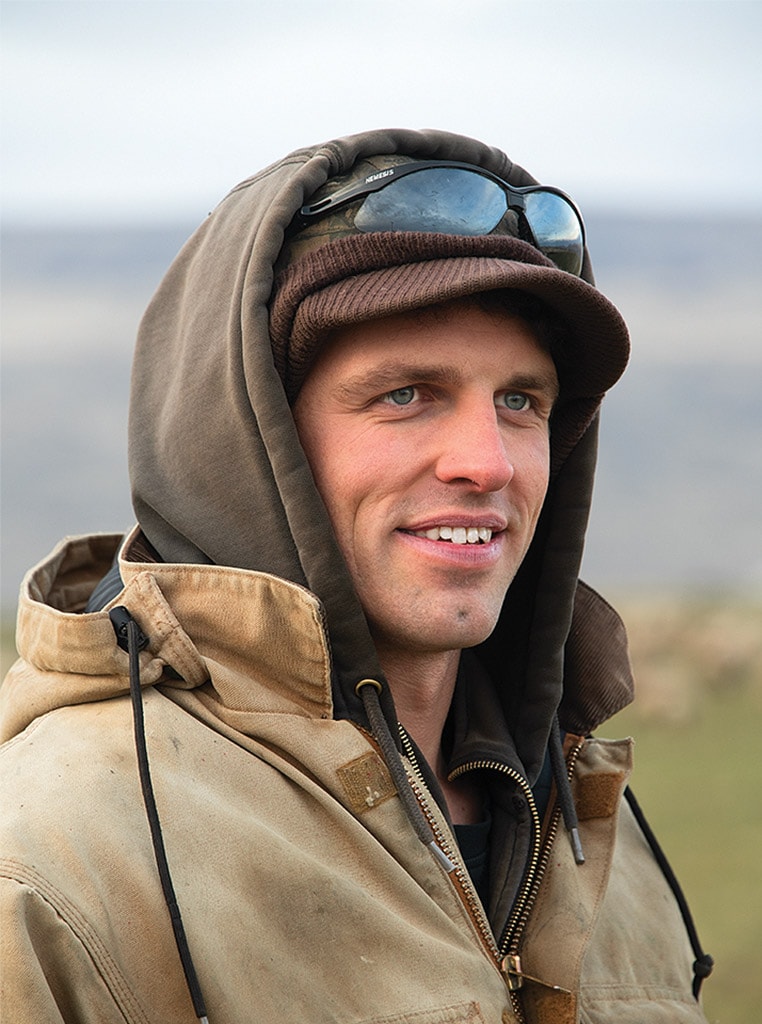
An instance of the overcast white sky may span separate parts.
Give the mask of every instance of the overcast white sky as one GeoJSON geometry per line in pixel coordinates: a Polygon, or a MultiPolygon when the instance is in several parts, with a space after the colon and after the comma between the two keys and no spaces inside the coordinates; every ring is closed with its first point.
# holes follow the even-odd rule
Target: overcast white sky
{"type": "Polygon", "coordinates": [[[655,208],[762,209],[760,106],[762,102],[762,3],[751,0],[346,0],[88,1],[2,0],[2,211],[7,224],[202,218],[233,184],[296,147],[375,126],[437,127],[472,135],[498,146],[542,180],[567,189],[584,206],[655,208]]]}

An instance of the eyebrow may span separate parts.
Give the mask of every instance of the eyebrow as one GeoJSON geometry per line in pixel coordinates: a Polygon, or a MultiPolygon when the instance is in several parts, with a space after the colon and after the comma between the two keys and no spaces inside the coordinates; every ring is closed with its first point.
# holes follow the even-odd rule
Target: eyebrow
{"type": "Polygon", "coordinates": [[[391,390],[404,384],[413,384],[424,381],[436,384],[457,385],[462,382],[462,374],[456,369],[447,367],[414,365],[402,362],[387,363],[377,369],[346,378],[337,385],[337,394],[350,398],[359,390],[381,393],[391,390]]]}
{"type": "Polygon", "coordinates": [[[542,373],[532,373],[530,374],[518,374],[510,378],[506,384],[506,388],[522,391],[528,391],[548,394],[554,402],[559,397],[560,385],[556,374],[542,373]]]}
{"type": "MultiPolygon", "coordinates": [[[[351,376],[338,383],[336,390],[338,395],[348,399],[356,396],[358,390],[381,394],[403,385],[422,383],[427,383],[456,386],[462,383],[463,375],[455,368],[438,365],[429,366],[402,362],[396,362],[383,365],[376,370],[351,376]]],[[[542,372],[535,373],[519,373],[506,377],[502,390],[515,389],[521,391],[546,393],[554,403],[559,394],[559,384],[555,374],[542,372]]]]}

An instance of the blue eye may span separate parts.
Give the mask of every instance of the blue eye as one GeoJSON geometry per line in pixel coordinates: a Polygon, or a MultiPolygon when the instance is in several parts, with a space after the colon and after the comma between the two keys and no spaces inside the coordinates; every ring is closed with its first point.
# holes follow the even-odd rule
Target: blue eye
{"type": "Polygon", "coordinates": [[[529,406],[529,399],[527,395],[519,393],[506,393],[503,397],[503,402],[506,407],[513,411],[523,411],[529,406]]]}
{"type": "Polygon", "coordinates": [[[415,398],[415,389],[412,385],[396,389],[388,393],[387,398],[391,403],[402,406],[409,404],[415,398]]]}

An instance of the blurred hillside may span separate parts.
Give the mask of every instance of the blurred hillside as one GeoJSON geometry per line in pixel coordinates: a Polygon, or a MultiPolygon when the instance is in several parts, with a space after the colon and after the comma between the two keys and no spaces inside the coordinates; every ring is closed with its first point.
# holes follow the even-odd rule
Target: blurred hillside
{"type": "MultiPolygon", "coordinates": [[[[630,370],[605,403],[600,464],[584,573],[591,583],[603,588],[759,592],[762,587],[762,532],[758,523],[762,497],[762,288],[762,220],[633,218],[601,212],[588,216],[588,232],[599,286],[619,305],[631,327],[634,350],[630,370]]],[[[126,414],[132,346],[140,315],[163,273],[191,229],[182,225],[165,228],[55,230],[4,229],[2,243],[2,606],[13,605],[22,573],[66,533],[128,529],[132,521],[126,465],[126,414]]]]}

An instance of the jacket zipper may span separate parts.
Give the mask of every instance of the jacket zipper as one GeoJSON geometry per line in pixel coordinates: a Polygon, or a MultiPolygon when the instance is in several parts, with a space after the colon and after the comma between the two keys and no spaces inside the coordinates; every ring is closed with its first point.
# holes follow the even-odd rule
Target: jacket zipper
{"type": "MultiPolygon", "coordinates": [[[[546,834],[543,839],[536,871],[521,906],[517,900],[503,935],[501,946],[507,956],[517,955],[522,936],[539,891],[550,858],[550,854],[558,832],[561,818],[561,808],[556,804],[546,834]]],[[[570,749],[567,759],[567,778],[571,781],[583,743],[578,743],[570,749]]]]}
{"type": "Polygon", "coordinates": [[[429,824],[437,844],[453,866],[453,870],[449,873],[456,881],[456,886],[477,929],[495,964],[500,968],[500,954],[490,926],[467,871],[462,863],[460,854],[453,849],[453,845],[443,831],[430,808],[427,797],[428,791],[413,747],[409,737],[403,727],[399,724],[398,728],[404,752],[412,769],[411,785],[425,817],[429,824]]]}
{"type": "MultiPolygon", "coordinates": [[[[506,961],[510,962],[515,960],[520,970],[521,963],[519,953],[520,942],[540,888],[550,858],[550,854],[557,835],[561,819],[561,809],[557,802],[552,815],[547,832],[543,840],[538,865],[532,884],[518,913],[515,907],[503,936],[502,948],[506,949],[506,961]]],[[[567,778],[571,780],[578,757],[582,749],[582,743],[577,743],[570,751],[567,757],[567,778]]],[[[512,989],[510,996],[514,1012],[520,1021],[524,1021],[523,1009],[518,991],[512,989]]]]}
{"type": "Polygon", "coordinates": [[[535,800],[528,782],[516,771],[498,762],[490,760],[479,760],[464,764],[453,772],[451,778],[458,778],[469,770],[484,769],[499,771],[516,783],[522,792],[530,809],[532,820],[532,845],[529,861],[529,866],[515,902],[498,948],[501,959],[516,951],[509,944],[509,940],[515,933],[520,921],[524,921],[523,910],[533,899],[535,887],[539,887],[543,845],[541,838],[541,824],[535,800]]]}
{"type": "MultiPolygon", "coordinates": [[[[412,769],[411,785],[438,844],[454,867],[451,875],[471,917],[476,926],[491,957],[507,984],[513,1010],[519,1022],[525,1020],[518,992],[525,979],[559,991],[560,987],[551,985],[523,972],[518,951],[522,934],[537,896],[557,833],[561,815],[559,806],[555,808],[546,836],[542,838],[540,818],[531,788],[521,774],[498,761],[482,760],[467,763],[455,770],[449,778],[454,779],[473,769],[487,769],[499,771],[517,784],[527,800],[533,823],[533,839],[529,868],[498,946],[467,871],[430,809],[427,799],[428,789],[422,775],[413,746],[404,729],[400,724],[399,732],[404,752],[412,769]]],[[[571,750],[567,760],[567,772],[570,779],[583,744],[578,744],[571,750]]]]}

